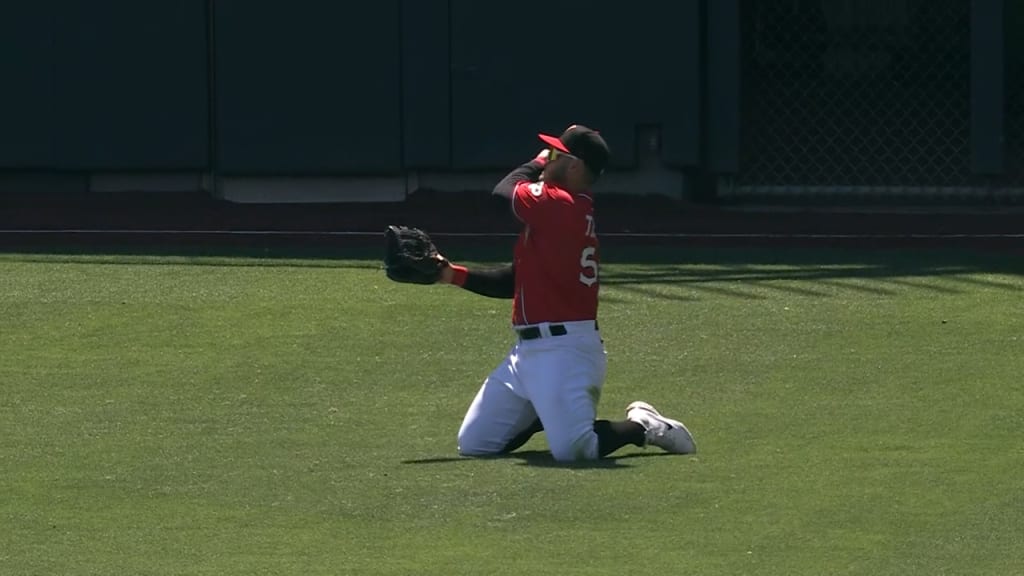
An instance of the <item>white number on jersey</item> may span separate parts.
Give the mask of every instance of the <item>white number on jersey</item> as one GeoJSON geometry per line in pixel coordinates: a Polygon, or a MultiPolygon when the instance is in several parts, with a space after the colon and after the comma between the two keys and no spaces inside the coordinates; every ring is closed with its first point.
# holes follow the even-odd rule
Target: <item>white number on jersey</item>
{"type": "Polygon", "coordinates": [[[594,257],[596,253],[596,247],[585,247],[581,255],[580,264],[583,269],[579,275],[579,281],[589,287],[598,282],[598,264],[594,257]],[[588,269],[592,275],[587,275],[588,269]]]}

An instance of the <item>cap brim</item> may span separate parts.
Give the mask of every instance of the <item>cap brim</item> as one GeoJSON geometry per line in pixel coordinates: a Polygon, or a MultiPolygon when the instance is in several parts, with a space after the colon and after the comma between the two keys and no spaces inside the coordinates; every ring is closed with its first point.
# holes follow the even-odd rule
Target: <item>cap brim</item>
{"type": "Polygon", "coordinates": [[[538,134],[538,137],[543,141],[549,145],[561,151],[567,153],[571,153],[565,146],[559,138],[553,136],[542,134],[538,134]]]}

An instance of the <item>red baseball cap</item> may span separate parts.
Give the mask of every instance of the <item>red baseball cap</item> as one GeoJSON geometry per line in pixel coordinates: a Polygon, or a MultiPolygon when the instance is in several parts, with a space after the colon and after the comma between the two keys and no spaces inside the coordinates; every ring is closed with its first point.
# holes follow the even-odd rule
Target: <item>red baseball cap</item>
{"type": "Polygon", "coordinates": [[[582,125],[572,125],[564,131],[560,137],[543,134],[537,134],[542,141],[556,149],[578,158],[596,175],[602,174],[609,163],[610,157],[610,151],[605,141],[597,131],[582,125]]]}

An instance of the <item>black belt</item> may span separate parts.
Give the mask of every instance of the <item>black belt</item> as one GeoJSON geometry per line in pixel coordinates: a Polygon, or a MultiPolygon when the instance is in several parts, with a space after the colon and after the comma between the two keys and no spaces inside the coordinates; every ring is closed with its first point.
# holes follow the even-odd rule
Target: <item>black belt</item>
{"type": "MultiPolygon", "coordinates": [[[[539,326],[532,326],[516,330],[521,340],[530,340],[539,338],[544,335],[539,326]]],[[[549,325],[550,336],[559,336],[568,334],[568,329],[563,324],[553,324],[549,325]]],[[[594,329],[598,331],[598,325],[596,321],[594,323],[594,329]]]]}

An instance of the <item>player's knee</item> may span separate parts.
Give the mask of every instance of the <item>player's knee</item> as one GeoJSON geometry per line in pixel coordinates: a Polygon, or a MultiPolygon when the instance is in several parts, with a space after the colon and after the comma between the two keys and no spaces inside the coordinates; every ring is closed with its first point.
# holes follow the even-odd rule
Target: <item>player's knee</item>
{"type": "Polygon", "coordinates": [[[501,453],[497,450],[493,450],[483,446],[475,445],[467,445],[459,443],[458,448],[458,455],[466,457],[482,457],[495,455],[501,453]]]}
{"type": "Polygon", "coordinates": [[[494,455],[500,453],[501,447],[493,442],[487,442],[481,437],[471,434],[465,429],[459,431],[457,439],[457,448],[459,455],[469,457],[478,457],[494,455]]]}
{"type": "Polygon", "coordinates": [[[457,450],[459,455],[467,457],[482,456],[488,454],[482,446],[466,442],[460,438],[458,441],[457,450]]]}
{"type": "Polygon", "coordinates": [[[592,429],[576,436],[575,438],[568,441],[549,441],[552,455],[555,460],[559,462],[568,462],[594,460],[598,459],[598,447],[597,436],[592,429]]]}

